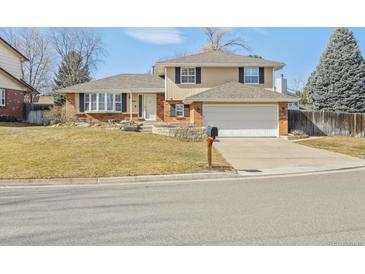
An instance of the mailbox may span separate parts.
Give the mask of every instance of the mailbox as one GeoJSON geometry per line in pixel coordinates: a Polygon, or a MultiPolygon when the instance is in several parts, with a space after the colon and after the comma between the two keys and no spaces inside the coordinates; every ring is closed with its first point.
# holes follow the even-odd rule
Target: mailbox
{"type": "Polygon", "coordinates": [[[208,126],[207,129],[207,133],[208,137],[210,137],[214,138],[218,136],[218,128],[213,126],[208,126]]]}

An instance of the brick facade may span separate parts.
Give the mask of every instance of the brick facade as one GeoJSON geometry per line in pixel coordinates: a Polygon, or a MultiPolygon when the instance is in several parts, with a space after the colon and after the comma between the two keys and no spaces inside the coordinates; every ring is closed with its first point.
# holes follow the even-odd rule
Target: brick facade
{"type": "Polygon", "coordinates": [[[279,105],[279,134],[280,136],[284,136],[288,135],[288,103],[286,102],[280,102],[279,105]]]}
{"type": "Polygon", "coordinates": [[[196,126],[197,127],[202,127],[203,125],[202,113],[203,111],[202,103],[200,102],[195,102],[190,105],[190,122],[196,126]]]}
{"type": "MultiPolygon", "coordinates": [[[[189,117],[174,117],[170,116],[170,112],[171,104],[181,104],[184,102],[180,100],[172,100],[164,101],[164,94],[157,94],[156,101],[157,101],[156,112],[156,120],[159,122],[164,122],[174,124],[193,124],[197,127],[203,127],[203,106],[202,102],[195,102],[190,104],[189,113],[189,117]]],[[[66,111],[69,117],[73,113],[77,120],[91,122],[106,122],[111,119],[122,120],[130,120],[130,113],[75,113],[75,94],[66,94],[66,111]]],[[[285,136],[288,134],[288,102],[279,102],[279,136],[285,136]]],[[[131,118],[135,121],[141,120],[137,113],[133,113],[131,118]]]]}
{"type": "MultiPolygon", "coordinates": [[[[186,124],[190,123],[190,117],[174,117],[170,115],[171,107],[172,104],[183,104],[183,101],[179,100],[173,101],[174,100],[170,100],[168,101],[164,101],[164,122],[170,123],[173,124],[186,124]]],[[[189,111],[190,113],[190,108],[189,111]]]]}
{"type": "Polygon", "coordinates": [[[24,118],[24,92],[16,90],[9,89],[5,89],[6,97],[5,106],[0,106],[0,115],[3,115],[15,117],[17,120],[22,121],[24,118]]]}
{"type": "Polygon", "coordinates": [[[158,93],[156,96],[157,103],[156,116],[157,121],[162,122],[160,121],[164,121],[164,103],[165,97],[164,93],[158,93]]]}

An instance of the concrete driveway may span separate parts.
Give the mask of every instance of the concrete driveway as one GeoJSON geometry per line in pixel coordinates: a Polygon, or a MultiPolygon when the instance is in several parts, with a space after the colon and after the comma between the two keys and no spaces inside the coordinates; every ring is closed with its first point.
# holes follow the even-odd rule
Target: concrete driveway
{"type": "Polygon", "coordinates": [[[312,148],[279,138],[219,138],[214,144],[215,147],[232,166],[238,170],[249,170],[256,169],[260,170],[267,169],[278,169],[285,170],[299,169],[307,168],[318,169],[332,167],[336,168],[365,165],[365,161],[360,159],[320,149],[312,148]]]}

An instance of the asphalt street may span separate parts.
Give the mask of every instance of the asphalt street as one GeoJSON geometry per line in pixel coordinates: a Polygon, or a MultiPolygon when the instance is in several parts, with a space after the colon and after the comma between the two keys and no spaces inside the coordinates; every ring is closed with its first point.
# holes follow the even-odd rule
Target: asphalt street
{"type": "Polygon", "coordinates": [[[0,245],[365,245],[365,169],[351,171],[288,177],[207,180],[176,183],[100,186],[71,186],[16,188],[0,188],[0,245]]]}

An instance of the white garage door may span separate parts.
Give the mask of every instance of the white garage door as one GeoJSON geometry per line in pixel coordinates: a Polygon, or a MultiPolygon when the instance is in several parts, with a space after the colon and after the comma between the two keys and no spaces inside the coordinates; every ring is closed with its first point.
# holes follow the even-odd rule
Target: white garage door
{"type": "Polygon", "coordinates": [[[255,137],[278,137],[278,108],[276,104],[264,104],[260,105],[246,104],[204,104],[203,109],[204,125],[207,126],[209,125],[218,127],[220,137],[236,137],[240,136],[255,137]]]}

